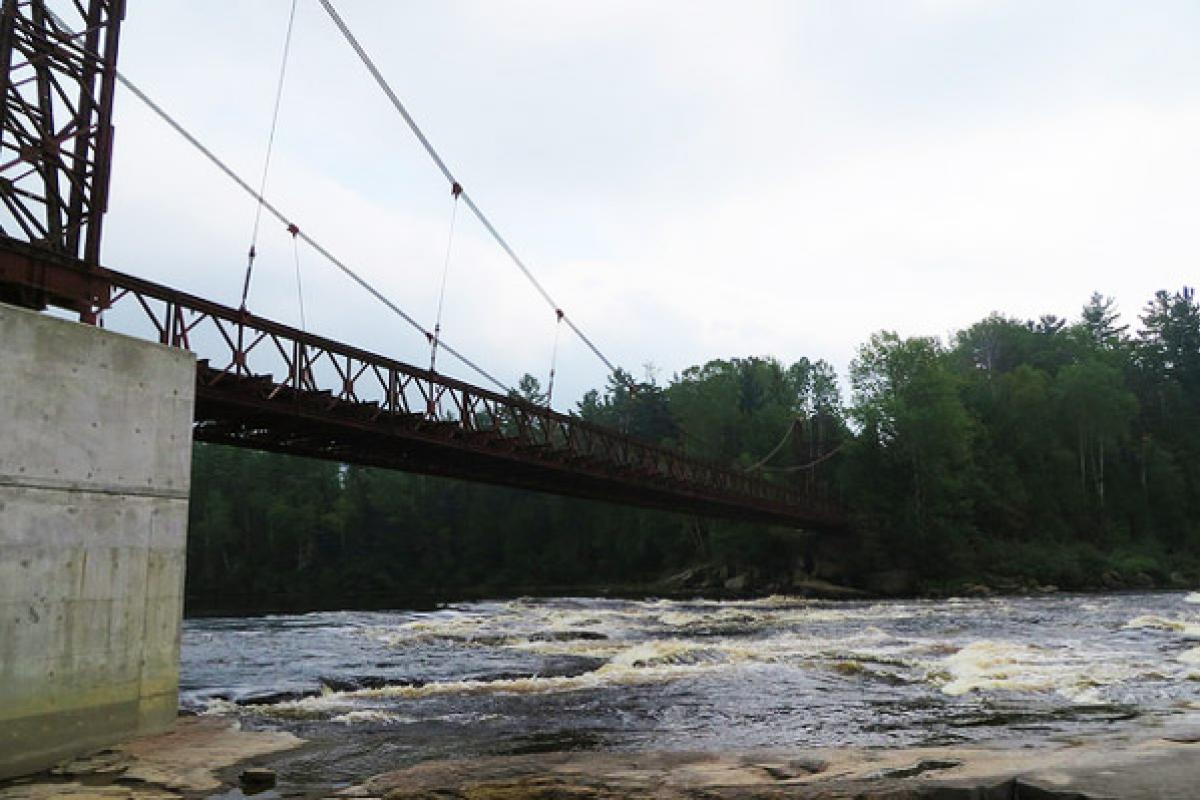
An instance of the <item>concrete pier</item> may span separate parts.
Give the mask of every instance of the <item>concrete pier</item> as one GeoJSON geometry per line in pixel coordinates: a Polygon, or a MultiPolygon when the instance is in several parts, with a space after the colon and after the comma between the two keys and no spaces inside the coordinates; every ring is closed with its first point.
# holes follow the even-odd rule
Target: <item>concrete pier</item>
{"type": "Polygon", "coordinates": [[[36,770],[64,758],[136,734],[165,729],[176,716],[195,371],[192,354],[0,303],[0,778],[36,770]]]}

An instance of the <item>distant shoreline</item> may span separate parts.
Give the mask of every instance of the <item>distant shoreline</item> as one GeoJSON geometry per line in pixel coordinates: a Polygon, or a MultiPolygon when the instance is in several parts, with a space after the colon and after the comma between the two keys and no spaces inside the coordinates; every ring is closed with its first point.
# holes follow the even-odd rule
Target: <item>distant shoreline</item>
{"type": "Polygon", "coordinates": [[[827,601],[852,600],[882,601],[895,600],[934,600],[957,597],[1024,596],[1055,593],[1097,595],[1195,591],[1195,586],[1158,585],[1143,587],[1104,588],[1100,587],[1059,589],[1055,587],[1030,588],[1022,586],[999,587],[969,582],[965,592],[898,594],[869,593],[830,585],[848,592],[856,592],[858,596],[836,593],[766,590],[759,591],[701,590],[673,589],[662,585],[530,587],[484,588],[438,592],[431,590],[404,594],[376,593],[339,596],[296,594],[265,596],[248,595],[217,598],[187,596],[184,618],[240,617],[344,611],[432,611],[449,604],[473,602],[506,602],[526,597],[535,598],[577,597],[634,600],[662,599],[679,601],[698,600],[727,601],[759,599],[776,595],[827,601]]]}

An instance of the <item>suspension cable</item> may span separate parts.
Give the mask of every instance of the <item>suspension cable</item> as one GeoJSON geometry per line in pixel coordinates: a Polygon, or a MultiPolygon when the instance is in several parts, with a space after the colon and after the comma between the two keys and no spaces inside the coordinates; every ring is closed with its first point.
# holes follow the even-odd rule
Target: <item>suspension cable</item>
{"type": "Polygon", "coordinates": [[[760,468],[764,471],[779,473],[788,473],[809,470],[830,459],[841,451],[845,445],[845,442],[839,444],[834,448],[811,461],[807,463],[798,465],[783,467],[776,467],[764,466],[760,468]]]}
{"type": "MultiPolygon", "coordinates": [[[[419,127],[416,122],[332,4],[331,0],[320,0],[322,5],[349,45],[353,49],[389,100],[402,117],[444,177],[453,186],[462,186],[419,127]]],[[[462,201],[486,229],[541,296],[559,317],[606,367],[611,374],[617,374],[617,368],[574,322],[561,311],[561,307],[551,296],[509,244],[464,189],[461,193],[462,201]]]]}
{"type": "Polygon", "coordinates": [[[781,450],[792,435],[798,424],[798,420],[793,418],[785,433],[776,446],[765,456],[756,463],[745,468],[745,472],[751,472],[762,468],[781,450]]]}
{"type": "MultiPolygon", "coordinates": [[[[262,204],[262,208],[286,226],[292,225],[291,220],[224,162],[123,74],[118,70],[114,72],[119,82],[246,193],[262,204]]],[[[422,334],[428,340],[432,335],[412,317],[301,229],[295,235],[377,300],[422,334]]],[[[511,391],[509,387],[447,343],[442,342],[441,347],[466,366],[496,386],[504,393],[511,391]]]]}
{"type": "Polygon", "coordinates": [[[290,224],[287,230],[292,237],[294,256],[296,284],[300,322],[301,331],[307,331],[301,275],[301,270],[298,235],[299,231],[298,227],[290,224]]]}
{"type": "Polygon", "coordinates": [[[556,319],[549,373],[548,380],[548,387],[546,397],[546,403],[547,407],[552,407],[552,402],[556,373],[556,367],[561,327],[564,316],[560,309],[556,309],[556,319]]]}
{"type": "Polygon", "coordinates": [[[459,197],[462,191],[461,186],[456,183],[451,187],[452,203],[448,237],[439,293],[433,336],[431,341],[430,372],[436,372],[436,356],[440,337],[445,295],[447,284],[459,197]]]}
{"type": "MultiPolygon", "coordinates": [[[[277,128],[291,45],[298,0],[292,0],[285,38],[283,51],[275,95],[273,110],[258,195],[265,195],[268,176],[277,128]]],[[[260,227],[263,205],[261,201],[256,205],[251,241],[248,252],[247,263],[241,298],[241,309],[246,307],[253,266],[256,256],[256,246],[260,227]]]]}

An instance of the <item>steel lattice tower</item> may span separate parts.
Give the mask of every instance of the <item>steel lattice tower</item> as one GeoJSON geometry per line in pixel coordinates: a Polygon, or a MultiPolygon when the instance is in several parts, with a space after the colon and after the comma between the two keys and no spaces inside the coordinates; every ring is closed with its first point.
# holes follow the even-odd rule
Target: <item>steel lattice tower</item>
{"type": "MultiPolygon", "coordinates": [[[[125,10],[125,0],[4,0],[0,18],[0,78],[3,82],[0,120],[0,233],[95,267],[99,264],[103,218],[107,206],[113,137],[112,116],[120,26],[125,10]]],[[[63,288],[44,284],[40,288],[9,286],[0,297],[40,308],[63,288]]],[[[80,296],[76,286],[71,288],[72,306],[86,316],[107,303],[107,287],[98,281],[80,296]]]]}

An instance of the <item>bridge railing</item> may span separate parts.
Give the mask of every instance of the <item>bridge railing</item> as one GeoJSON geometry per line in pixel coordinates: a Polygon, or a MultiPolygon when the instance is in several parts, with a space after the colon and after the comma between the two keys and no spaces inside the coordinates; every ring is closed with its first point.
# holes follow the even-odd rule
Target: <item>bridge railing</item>
{"type": "MultiPolygon", "coordinates": [[[[25,277],[50,289],[46,296],[63,296],[54,286],[88,285],[87,296],[107,298],[99,310],[101,322],[126,332],[151,337],[165,345],[192,350],[205,365],[200,380],[209,387],[257,385],[267,400],[295,402],[350,414],[364,422],[401,419],[418,433],[470,442],[491,440],[533,460],[573,464],[582,469],[618,471],[644,482],[658,482],[782,508],[833,509],[822,498],[616,431],[518,398],[493,392],[428,370],[117,271],[89,267],[70,259],[50,259],[38,254],[40,275],[25,277]],[[106,284],[107,292],[95,292],[96,283],[106,284]]],[[[0,283],[20,270],[9,242],[1,242],[0,283]]]]}

